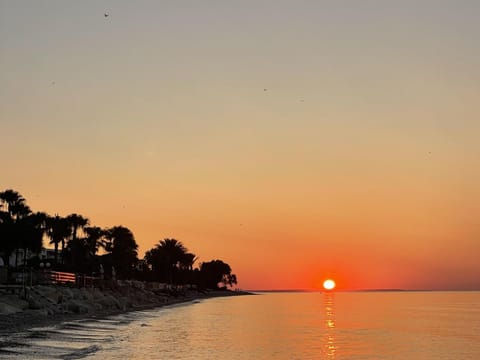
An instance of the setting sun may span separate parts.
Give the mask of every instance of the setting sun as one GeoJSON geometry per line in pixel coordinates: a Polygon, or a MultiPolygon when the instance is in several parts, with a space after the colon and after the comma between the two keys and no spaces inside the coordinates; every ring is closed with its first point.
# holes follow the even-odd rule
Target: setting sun
{"type": "Polygon", "coordinates": [[[334,289],[336,285],[334,281],[330,279],[328,279],[324,281],[323,285],[324,289],[328,290],[332,290],[334,289]]]}

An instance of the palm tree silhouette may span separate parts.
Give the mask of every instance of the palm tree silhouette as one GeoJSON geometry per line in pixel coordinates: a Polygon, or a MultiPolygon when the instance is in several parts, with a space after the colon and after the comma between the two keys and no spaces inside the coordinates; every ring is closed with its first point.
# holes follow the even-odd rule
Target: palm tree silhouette
{"type": "Polygon", "coordinates": [[[105,231],[99,227],[95,226],[90,227],[84,227],[83,230],[85,236],[76,238],[70,240],[67,246],[67,255],[69,262],[69,264],[73,271],[84,273],[91,273],[98,267],[96,254],[101,245],[105,235],[105,231]]]}
{"type": "Polygon", "coordinates": [[[0,231],[6,236],[5,244],[2,246],[7,266],[8,266],[11,253],[15,250],[15,267],[19,266],[18,265],[19,246],[18,242],[22,234],[22,225],[21,220],[31,214],[31,211],[22,195],[15,191],[10,189],[0,192],[0,200],[3,208],[5,208],[1,215],[3,231],[0,231]]]}
{"type": "Polygon", "coordinates": [[[31,212],[29,208],[26,204],[26,200],[17,192],[13,190],[9,189],[0,193],[0,199],[2,206],[12,219],[15,219],[19,217],[27,215],[31,212]]]}
{"type": "Polygon", "coordinates": [[[60,242],[62,245],[62,250],[66,239],[71,235],[71,229],[68,222],[67,222],[66,218],[60,216],[57,214],[54,216],[48,216],[46,220],[46,232],[47,236],[51,239],[49,243],[54,245],[54,255],[55,263],[58,264],[58,249],[60,242]]]}
{"type": "MultiPolygon", "coordinates": [[[[65,262],[65,255],[66,241],[72,241],[77,243],[78,235],[78,230],[83,228],[90,223],[88,219],[80,215],[75,213],[68,215],[65,219],[65,221],[69,230],[69,234],[67,237],[63,237],[61,242],[62,264],[65,262]]],[[[83,244],[79,243],[75,245],[81,245],[83,244]]]]}
{"type": "Polygon", "coordinates": [[[85,239],[88,250],[89,256],[93,258],[94,257],[95,257],[99,248],[102,244],[105,236],[105,230],[97,226],[92,226],[90,227],[84,227],[84,231],[86,235],[85,239]]]}
{"type": "Polygon", "coordinates": [[[81,215],[74,213],[67,216],[66,219],[68,223],[71,228],[71,240],[76,240],[78,237],[78,229],[83,230],[89,223],[89,219],[84,217],[81,215]]]}
{"type": "Polygon", "coordinates": [[[11,217],[7,211],[0,211],[0,239],[2,240],[0,243],[0,252],[2,255],[3,261],[6,267],[10,267],[10,261],[9,261],[11,254],[15,251],[16,247],[15,234],[15,226],[14,221],[11,217]]]}
{"type": "Polygon", "coordinates": [[[43,237],[46,231],[45,222],[46,222],[47,214],[40,212],[32,213],[18,220],[18,230],[17,234],[18,238],[18,248],[23,249],[23,264],[26,265],[27,261],[27,252],[30,251],[38,254],[41,250],[43,243],[43,237]]]}
{"type": "Polygon", "coordinates": [[[82,272],[90,272],[101,264],[107,274],[115,268],[118,278],[132,278],[133,276],[164,281],[173,284],[194,284],[214,288],[220,283],[231,286],[237,282],[236,276],[232,273],[229,265],[220,260],[215,260],[201,264],[200,269],[192,269],[198,258],[186,248],[182,242],[172,238],[163,239],[145,254],[144,260],[139,262],[137,255],[138,246],[132,232],[124,226],[116,226],[106,229],[95,226],[89,226],[89,219],[73,212],[65,218],[59,215],[50,216],[42,212],[33,213],[27,204],[25,198],[13,189],[0,192],[0,254],[8,268],[11,255],[17,250],[15,263],[18,263],[19,249],[23,249],[24,263],[26,263],[28,252],[37,253],[41,251],[44,234],[50,239],[50,244],[54,244],[55,266],[82,272]],[[104,247],[106,254],[98,256],[99,247],[104,247]],[[62,257],[59,263],[59,249],[60,245],[62,257]]]}
{"type": "Polygon", "coordinates": [[[146,253],[145,258],[155,272],[159,275],[163,270],[165,273],[165,278],[170,284],[174,284],[174,275],[178,269],[191,269],[196,259],[195,255],[188,252],[187,248],[179,241],[175,239],[167,239],[162,240],[152,249],[146,253]]]}
{"type": "Polygon", "coordinates": [[[195,262],[197,259],[196,255],[192,253],[187,252],[186,254],[185,252],[179,261],[179,267],[183,270],[189,270],[191,271],[195,262]]]}
{"type": "Polygon", "coordinates": [[[128,228],[121,226],[115,226],[105,231],[105,238],[104,247],[107,252],[110,252],[113,265],[115,267],[118,278],[126,278],[130,276],[138,260],[137,253],[138,246],[136,242],[133,234],[128,228]]]}

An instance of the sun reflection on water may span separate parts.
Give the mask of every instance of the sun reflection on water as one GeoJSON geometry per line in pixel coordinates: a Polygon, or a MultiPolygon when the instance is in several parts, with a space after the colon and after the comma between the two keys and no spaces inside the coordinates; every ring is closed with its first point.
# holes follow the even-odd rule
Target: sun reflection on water
{"type": "Polygon", "coordinates": [[[324,349],[327,359],[335,359],[337,348],[335,340],[335,322],[334,299],[334,293],[324,293],[324,305],[325,327],[325,332],[324,349]]]}

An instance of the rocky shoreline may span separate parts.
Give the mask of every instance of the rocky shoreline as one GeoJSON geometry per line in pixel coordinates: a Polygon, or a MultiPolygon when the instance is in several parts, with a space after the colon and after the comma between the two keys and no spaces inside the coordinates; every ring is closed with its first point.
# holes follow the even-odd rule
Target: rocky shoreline
{"type": "Polygon", "coordinates": [[[218,290],[199,291],[194,289],[180,288],[163,288],[151,284],[139,282],[127,282],[104,288],[79,288],[49,285],[40,285],[27,288],[25,293],[16,294],[0,293],[0,335],[21,331],[34,327],[53,325],[65,321],[90,317],[103,317],[124,312],[158,307],[205,298],[224,296],[248,295],[249,293],[240,291],[218,290]]]}

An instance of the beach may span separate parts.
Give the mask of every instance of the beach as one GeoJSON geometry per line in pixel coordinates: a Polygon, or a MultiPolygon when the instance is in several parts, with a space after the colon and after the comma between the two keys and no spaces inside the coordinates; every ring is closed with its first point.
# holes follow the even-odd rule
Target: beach
{"type": "Polygon", "coordinates": [[[11,293],[4,290],[0,293],[0,336],[34,327],[52,325],[71,320],[92,317],[103,317],[124,312],[154,308],[211,297],[245,295],[250,293],[240,291],[220,290],[212,290],[200,291],[195,289],[177,288],[161,288],[153,283],[147,283],[136,281],[125,281],[106,288],[79,288],[57,285],[41,285],[30,287],[16,293],[11,293]]]}

